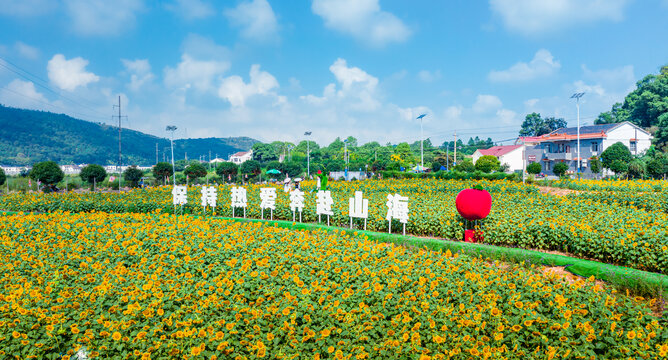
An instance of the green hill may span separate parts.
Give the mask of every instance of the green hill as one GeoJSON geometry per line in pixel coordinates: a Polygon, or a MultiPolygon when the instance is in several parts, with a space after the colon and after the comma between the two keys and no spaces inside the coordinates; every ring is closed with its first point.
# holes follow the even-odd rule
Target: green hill
{"type": "MultiPolygon", "coordinates": [[[[13,108],[0,105],[0,165],[30,165],[38,161],[52,160],[62,164],[95,163],[105,165],[114,165],[118,163],[118,127],[81,120],[62,114],[13,108]]],[[[213,158],[216,154],[223,159],[238,151],[247,151],[258,141],[247,137],[211,138],[174,140],[174,159],[183,159],[187,153],[188,159],[196,159],[203,154],[208,159],[209,150],[213,158]]],[[[156,160],[156,143],[159,154],[159,160],[163,161],[163,152],[169,150],[170,143],[168,139],[159,137],[128,129],[122,128],[122,144],[123,164],[152,165],[156,160]]],[[[169,152],[165,158],[169,159],[169,152]]]]}

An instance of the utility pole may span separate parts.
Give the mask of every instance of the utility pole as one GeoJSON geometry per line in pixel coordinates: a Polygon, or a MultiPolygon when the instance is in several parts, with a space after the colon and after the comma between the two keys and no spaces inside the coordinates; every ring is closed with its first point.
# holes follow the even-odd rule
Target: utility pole
{"type": "Polygon", "coordinates": [[[457,135],[455,130],[454,135],[454,166],[456,166],[457,162],[456,155],[457,157],[457,135]]]}
{"type": "Polygon", "coordinates": [[[425,114],[421,114],[416,118],[420,120],[421,130],[421,140],[420,144],[421,148],[421,172],[425,171],[424,170],[424,166],[423,147],[423,118],[427,115],[425,114]]]}
{"type": "MultiPolygon", "coordinates": [[[[120,194],[121,188],[121,168],[122,164],[121,137],[122,128],[121,125],[121,121],[123,116],[121,114],[121,97],[119,94],[118,99],[118,105],[113,105],[113,107],[118,107],[118,127],[119,135],[118,139],[119,157],[118,165],[119,179],[119,185],[118,190],[120,194]]],[[[117,116],[112,116],[115,117],[117,116]]]]}
{"type": "Polygon", "coordinates": [[[580,93],[576,93],[571,96],[571,98],[575,98],[576,100],[577,114],[577,162],[576,162],[578,178],[580,178],[581,165],[580,144],[580,116],[579,99],[586,93],[582,92],[580,93]]]}
{"type": "Polygon", "coordinates": [[[446,147],[446,171],[449,171],[449,141],[446,147]]]}
{"type": "MultiPolygon", "coordinates": [[[[310,178],[310,150],[308,137],[307,139],[307,178],[310,178]]],[[[313,133],[310,131],[308,131],[304,133],[305,136],[309,136],[313,133]]]]}

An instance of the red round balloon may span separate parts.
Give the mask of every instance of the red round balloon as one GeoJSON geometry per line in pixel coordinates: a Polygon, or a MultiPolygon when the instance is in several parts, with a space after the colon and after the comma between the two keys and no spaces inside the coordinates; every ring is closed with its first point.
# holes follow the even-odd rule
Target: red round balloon
{"type": "Polygon", "coordinates": [[[485,190],[473,189],[464,189],[456,196],[456,207],[461,216],[470,221],[484,219],[490,213],[492,200],[490,193],[485,190]]]}

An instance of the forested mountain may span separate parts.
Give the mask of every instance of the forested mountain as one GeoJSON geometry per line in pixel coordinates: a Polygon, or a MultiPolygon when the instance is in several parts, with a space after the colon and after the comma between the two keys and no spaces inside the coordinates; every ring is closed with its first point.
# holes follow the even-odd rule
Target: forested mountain
{"type": "MultiPolygon", "coordinates": [[[[11,108],[0,105],[0,165],[30,165],[39,161],[52,160],[62,164],[96,163],[103,165],[114,165],[118,163],[118,127],[81,120],[65,115],[48,112],[11,108]]],[[[249,150],[257,140],[246,137],[227,138],[183,139],[174,141],[174,155],[176,159],[183,159],[187,153],[188,159],[196,159],[202,155],[208,156],[210,150],[212,158],[216,155],[225,158],[232,153],[249,150]]],[[[163,154],[170,151],[170,143],[167,139],[124,128],[122,132],[122,144],[123,164],[152,165],[156,160],[156,147],[159,160],[163,161],[163,154]]]]}

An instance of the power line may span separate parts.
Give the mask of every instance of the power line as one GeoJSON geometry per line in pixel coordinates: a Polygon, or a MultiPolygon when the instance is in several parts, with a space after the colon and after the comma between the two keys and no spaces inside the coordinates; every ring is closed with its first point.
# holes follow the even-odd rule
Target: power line
{"type": "MultiPolygon", "coordinates": [[[[71,111],[64,107],[43,101],[39,99],[20,93],[5,87],[0,87],[0,90],[3,90],[14,94],[20,96],[30,99],[36,102],[41,103],[54,108],[58,108],[63,110],[68,111],[73,114],[77,114],[83,117],[94,118],[101,119],[101,117],[98,117],[87,114],[71,111]]],[[[105,119],[106,122],[106,116],[104,119],[105,119]]]]}

